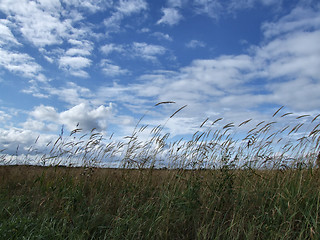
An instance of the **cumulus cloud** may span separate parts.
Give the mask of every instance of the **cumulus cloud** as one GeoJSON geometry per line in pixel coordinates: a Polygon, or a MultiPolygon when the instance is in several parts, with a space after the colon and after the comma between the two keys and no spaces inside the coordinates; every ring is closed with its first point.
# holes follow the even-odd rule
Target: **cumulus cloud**
{"type": "Polygon", "coordinates": [[[16,149],[21,145],[26,146],[24,145],[29,145],[29,146],[33,144],[36,138],[33,131],[16,128],[12,128],[8,130],[6,129],[0,129],[0,143],[2,147],[2,149],[7,149],[7,151],[6,152],[10,154],[14,154],[16,149]]]}
{"type": "MultiPolygon", "coordinates": [[[[89,131],[95,128],[99,131],[105,131],[107,127],[108,123],[108,119],[112,116],[112,105],[107,106],[101,105],[95,108],[86,103],[80,103],[65,111],[59,112],[51,106],[47,106],[41,105],[36,107],[29,115],[34,118],[26,123],[31,125],[35,121],[42,122],[46,121],[52,124],[62,124],[66,126],[68,130],[73,130],[79,122],[79,127],[85,131],[89,131]]],[[[39,126],[41,127],[41,123],[39,126]]]]}
{"type": "Polygon", "coordinates": [[[37,119],[44,121],[56,121],[58,118],[58,114],[55,109],[54,107],[41,105],[41,106],[35,108],[35,110],[29,114],[37,119]]]}
{"type": "Polygon", "coordinates": [[[158,19],[157,24],[162,24],[175,25],[179,23],[182,18],[182,15],[180,14],[178,9],[174,8],[162,8],[163,16],[159,21],[158,19]]]}
{"type": "Polygon", "coordinates": [[[31,119],[27,119],[27,121],[23,123],[22,124],[23,129],[28,130],[40,132],[46,131],[44,132],[58,132],[60,126],[57,124],[46,124],[42,121],[31,119]]]}
{"type": "Polygon", "coordinates": [[[0,142],[1,150],[4,150],[4,154],[9,154],[9,156],[18,155],[15,159],[11,158],[7,158],[8,163],[17,164],[26,164],[24,163],[30,164],[34,163],[37,164],[40,159],[36,159],[37,154],[41,153],[42,154],[45,152],[46,146],[49,142],[55,141],[58,137],[56,135],[48,134],[41,134],[38,132],[33,130],[14,127],[10,128],[11,129],[6,129],[0,128],[0,142]],[[30,159],[25,155],[33,155],[30,159]],[[10,162],[14,160],[14,162],[10,162]]]}

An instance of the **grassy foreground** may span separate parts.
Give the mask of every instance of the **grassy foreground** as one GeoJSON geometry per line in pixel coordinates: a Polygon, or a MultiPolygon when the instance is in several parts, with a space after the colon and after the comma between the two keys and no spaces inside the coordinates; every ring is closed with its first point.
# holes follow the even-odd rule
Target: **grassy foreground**
{"type": "Polygon", "coordinates": [[[217,170],[168,170],[142,169],[138,170],[128,169],[94,169],[57,167],[15,166],[0,166],[0,239],[320,239],[319,213],[320,209],[320,172],[313,168],[278,170],[232,170],[227,167],[217,170]]]}

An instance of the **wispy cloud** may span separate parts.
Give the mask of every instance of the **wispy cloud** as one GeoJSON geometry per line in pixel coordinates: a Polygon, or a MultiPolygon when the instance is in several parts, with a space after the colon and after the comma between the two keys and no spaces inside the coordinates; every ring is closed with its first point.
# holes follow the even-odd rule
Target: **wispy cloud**
{"type": "Polygon", "coordinates": [[[85,40],[81,40],[81,41],[73,39],[69,39],[68,42],[72,44],[74,46],[67,50],[65,54],[71,56],[90,56],[93,49],[93,45],[94,45],[91,41],[85,40]]]}
{"type": "Polygon", "coordinates": [[[211,18],[218,19],[223,11],[224,8],[222,4],[219,0],[194,0],[193,4],[194,6],[194,11],[198,14],[204,14],[210,16],[211,18]]]}
{"type": "MultiPolygon", "coordinates": [[[[191,64],[173,72],[154,72],[140,77],[140,82],[127,85],[119,85],[106,88],[102,91],[108,92],[109,100],[121,94],[121,98],[116,98],[117,102],[126,104],[137,103],[137,107],[143,105],[145,109],[152,102],[175,101],[181,105],[188,104],[188,109],[184,109],[183,117],[191,117],[195,115],[205,117],[214,117],[218,115],[230,117],[229,121],[236,120],[242,120],[247,116],[243,113],[249,111],[258,115],[257,109],[266,104],[284,105],[293,111],[310,111],[320,108],[320,101],[319,92],[320,60],[319,36],[320,27],[315,26],[314,22],[309,21],[309,16],[306,14],[299,17],[299,27],[286,28],[287,22],[282,18],[272,23],[280,29],[281,35],[275,34],[273,38],[266,37],[265,41],[259,45],[249,47],[247,54],[235,55],[225,55],[210,59],[193,60],[191,64]]],[[[266,26],[263,31],[271,31],[266,26]]],[[[296,10],[295,8],[288,16],[292,15],[296,10]]]]}
{"type": "MultiPolygon", "coordinates": [[[[106,0],[99,1],[93,0],[62,0],[64,3],[65,4],[72,9],[75,8],[79,8],[83,9],[88,10],[93,13],[104,10],[104,9],[109,8],[112,6],[112,1],[106,0]]],[[[58,1],[46,1],[44,2],[49,2],[49,4],[52,2],[60,2],[58,1]]]]}
{"type": "Polygon", "coordinates": [[[124,52],[124,47],[122,45],[118,45],[114,44],[110,43],[112,44],[107,44],[103,45],[100,49],[103,53],[107,55],[113,52],[117,52],[119,53],[124,52]]]}
{"type": "Polygon", "coordinates": [[[110,17],[105,19],[104,22],[105,27],[106,25],[107,32],[118,32],[120,29],[120,25],[122,20],[127,17],[131,16],[133,14],[137,14],[142,11],[147,9],[148,6],[146,1],[144,0],[120,0],[114,7],[114,11],[110,17]]]}
{"type": "Polygon", "coordinates": [[[131,14],[140,12],[142,10],[146,10],[147,8],[147,2],[144,0],[120,0],[119,3],[119,4],[116,8],[117,11],[126,15],[131,15],[131,14]]]}
{"type": "Polygon", "coordinates": [[[0,110],[0,121],[2,124],[10,120],[12,116],[3,111],[0,110]]]}
{"type": "Polygon", "coordinates": [[[78,86],[76,83],[72,82],[66,82],[65,86],[57,88],[51,86],[44,88],[44,90],[48,95],[52,96],[56,96],[61,101],[68,104],[69,106],[73,106],[80,103],[84,103],[89,102],[89,101],[94,95],[91,91],[91,90],[85,87],[78,86]]]}
{"type": "Polygon", "coordinates": [[[167,2],[168,6],[173,7],[183,7],[181,6],[189,0],[167,0],[167,2]]]}
{"type": "Polygon", "coordinates": [[[187,44],[186,42],[186,47],[191,48],[205,47],[207,45],[203,42],[198,40],[193,40],[189,41],[187,44]]]}
{"type": "Polygon", "coordinates": [[[6,26],[11,24],[8,20],[4,19],[0,19],[0,46],[5,47],[3,46],[12,44],[17,45],[22,45],[18,41],[14,36],[12,32],[8,26],[6,26]]]}
{"type": "Polygon", "coordinates": [[[229,15],[236,15],[240,11],[246,9],[250,9],[257,5],[262,5],[266,6],[273,7],[274,11],[280,10],[283,0],[240,0],[242,1],[234,0],[221,1],[219,0],[194,0],[192,3],[194,7],[194,12],[201,15],[206,15],[218,21],[222,17],[229,15]]]}
{"type": "Polygon", "coordinates": [[[295,31],[312,31],[320,28],[320,20],[319,11],[315,11],[314,9],[298,7],[291,11],[291,13],[283,17],[277,22],[265,22],[262,26],[263,33],[266,38],[275,37],[280,36],[278,35],[289,33],[295,31]]]}
{"type": "Polygon", "coordinates": [[[34,61],[36,60],[27,54],[26,54],[18,52],[13,52],[5,50],[0,48],[0,65],[9,71],[14,73],[19,74],[27,78],[33,78],[41,80],[44,80],[42,75],[40,75],[41,70],[42,72],[42,67],[34,61]]]}
{"type": "Polygon", "coordinates": [[[159,39],[160,40],[164,40],[162,39],[169,41],[173,41],[172,36],[171,38],[169,34],[167,34],[160,32],[155,32],[151,34],[153,36],[159,39]]]}
{"type": "Polygon", "coordinates": [[[110,60],[106,60],[106,59],[101,61],[100,65],[104,74],[108,76],[115,76],[127,74],[130,72],[126,69],[122,69],[120,66],[114,65],[110,60]]]}
{"type": "Polygon", "coordinates": [[[24,37],[38,47],[42,47],[47,45],[58,44],[62,42],[61,38],[71,27],[70,22],[60,22],[60,16],[61,8],[60,2],[55,2],[55,4],[49,3],[45,4],[45,2],[39,3],[32,1],[12,1],[6,0],[0,2],[0,9],[8,15],[13,21],[16,25],[17,29],[19,29],[24,37]]]}
{"type": "Polygon", "coordinates": [[[163,15],[161,19],[157,21],[157,24],[162,24],[175,25],[179,23],[182,19],[183,18],[181,14],[180,14],[178,9],[174,8],[163,8],[162,11],[163,15]]]}
{"type": "Polygon", "coordinates": [[[79,56],[62,56],[59,60],[59,67],[67,71],[72,75],[80,77],[89,77],[89,74],[85,71],[81,69],[91,66],[91,60],[87,58],[79,56]]]}
{"type": "Polygon", "coordinates": [[[136,57],[140,57],[145,59],[148,60],[156,61],[158,55],[162,55],[165,54],[166,50],[166,48],[162,46],[158,45],[148,44],[144,42],[134,42],[132,45],[132,51],[134,56],[136,57]]]}
{"type": "Polygon", "coordinates": [[[104,54],[108,55],[112,53],[118,53],[124,56],[130,57],[133,58],[142,58],[146,60],[157,61],[157,56],[163,55],[166,53],[167,49],[164,47],[160,45],[150,44],[143,42],[133,42],[132,44],[122,45],[111,44],[107,44],[101,47],[100,49],[104,54]]]}

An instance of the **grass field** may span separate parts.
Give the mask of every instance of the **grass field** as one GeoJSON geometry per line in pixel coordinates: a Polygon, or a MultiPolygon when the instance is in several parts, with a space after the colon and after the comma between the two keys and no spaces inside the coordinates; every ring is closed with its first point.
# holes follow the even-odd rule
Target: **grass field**
{"type": "Polygon", "coordinates": [[[320,173],[317,169],[259,170],[233,170],[226,167],[218,170],[200,170],[108,169],[22,166],[1,166],[0,171],[0,239],[319,239],[320,235],[319,219],[320,215],[320,173]]]}
{"type": "MultiPolygon", "coordinates": [[[[148,126],[138,123],[131,136],[125,137],[125,141],[114,141],[111,136],[106,138],[93,130],[90,134],[82,134],[80,129],[76,129],[68,135],[61,134],[57,140],[47,144],[48,150],[40,154],[36,146],[31,146],[26,154],[5,154],[5,150],[0,150],[0,239],[211,239],[320,239],[320,171],[318,167],[320,160],[320,130],[319,115],[314,117],[303,115],[290,118],[290,123],[284,125],[282,120],[293,113],[280,114],[281,107],[273,116],[270,122],[258,122],[240,138],[235,135],[240,128],[253,123],[249,119],[237,125],[229,123],[218,126],[219,119],[209,123],[207,118],[189,140],[169,141],[169,134],[164,132],[165,125],[153,127],[148,134],[149,138],[140,139],[139,135],[148,130],[148,126]],[[118,163],[117,168],[101,168],[106,159],[118,163]],[[11,165],[22,156],[26,164],[31,162],[39,165],[11,165]]],[[[173,117],[182,107],[169,117],[173,117]]]]}

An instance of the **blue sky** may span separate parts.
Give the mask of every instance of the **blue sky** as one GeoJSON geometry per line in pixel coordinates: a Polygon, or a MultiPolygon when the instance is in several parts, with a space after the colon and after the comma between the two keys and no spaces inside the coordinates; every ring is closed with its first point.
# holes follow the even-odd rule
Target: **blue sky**
{"type": "Polygon", "coordinates": [[[85,131],[95,128],[107,135],[113,132],[120,138],[129,134],[141,116],[149,109],[145,121],[152,125],[163,124],[173,112],[183,105],[189,105],[167,123],[168,131],[174,136],[191,134],[207,116],[211,121],[223,116],[229,122],[240,122],[249,118],[266,120],[278,108],[283,105],[289,111],[299,114],[317,115],[320,110],[320,1],[304,0],[299,1],[291,0],[167,0],[163,1],[127,0],[114,1],[78,0],[1,0],[0,5],[0,148],[15,149],[17,145],[28,146],[40,134],[43,144],[58,133],[62,125],[68,130],[73,130],[78,122],[85,131]],[[175,101],[175,104],[153,106],[160,101],[175,101]]]}

